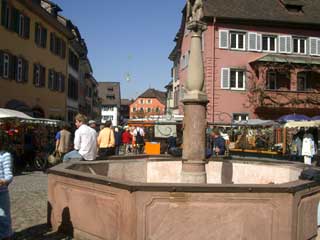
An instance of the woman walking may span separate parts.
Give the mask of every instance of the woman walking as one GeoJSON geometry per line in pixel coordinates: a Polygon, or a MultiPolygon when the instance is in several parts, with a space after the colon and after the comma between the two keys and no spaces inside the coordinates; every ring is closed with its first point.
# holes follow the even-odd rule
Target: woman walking
{"type": "MultiPolygon", "coordinates": [[[[0,239],[3,240],[10,240],[12,235],[11,217],[10,210],[10,200],[9,195],[8,186],[11,182],[13,178],[12,171],[12,165],[11,167],[12,161],[10,153],[0,150],[0,239]]],[[[0,149],[2,149],[1,145],[1,141],[0,144],[0,149]]]]}

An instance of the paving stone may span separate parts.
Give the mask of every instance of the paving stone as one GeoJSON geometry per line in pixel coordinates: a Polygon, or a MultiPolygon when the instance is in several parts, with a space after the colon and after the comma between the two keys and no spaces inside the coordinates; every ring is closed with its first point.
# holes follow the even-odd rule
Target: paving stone
{"type": "Polygon", "coordinates": [[[64,240],[71,239],[60,233],[55,232],[51,232],[46,223],[47,221],[47,175],[42,172],[25,172],[14,177],[14,181],[10,185],[11,214],[12,214],[13,229],[15,233],[14,238],[16,240],[64,240]]]}

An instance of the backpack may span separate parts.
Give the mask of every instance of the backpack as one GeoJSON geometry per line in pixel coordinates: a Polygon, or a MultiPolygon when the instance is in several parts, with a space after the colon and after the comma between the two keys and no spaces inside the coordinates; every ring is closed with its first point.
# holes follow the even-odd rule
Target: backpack
{"type": "Polygon", "coordinates": [[[138,144],[143,144],[144,142],[142,135],[140,133],[140,129],[137,129],[136,142],[138,144]]]}

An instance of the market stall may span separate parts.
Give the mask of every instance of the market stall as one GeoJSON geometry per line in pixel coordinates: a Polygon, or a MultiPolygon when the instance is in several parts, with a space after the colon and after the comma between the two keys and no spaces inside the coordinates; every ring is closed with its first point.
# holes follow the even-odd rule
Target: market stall
{"type": "Polygon", "coordinates": [[[55,139],[55,135],[62,123],[61,121],[49,119],[37,118],[33,118],[21,112],[8,109],[0,108],[0,139],[4,148],[12,154],[14,161],[14,168],[16,171],[23,170],[27,167],[41,169],[43,168],[48,153],[54,145],[55,139]]]}

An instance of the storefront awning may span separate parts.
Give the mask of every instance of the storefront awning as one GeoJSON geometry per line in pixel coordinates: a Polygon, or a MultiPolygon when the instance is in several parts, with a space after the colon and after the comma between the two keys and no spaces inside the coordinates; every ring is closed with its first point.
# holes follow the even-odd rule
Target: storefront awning
{"type": "Polygon", "coordinates": [[[266,62],[285,63],[299,64],[316,65],[320,65],[320,59],[315,57],[305,56],[292,56],[282,55],[272,54],[268,54],[266,55],[251,62],[251,63],[260,62],[266,62]]]}
{"type": "Polygon", "coordinates": [[[288,122],[283,126],[286,128],[296,128],[307,127],[305,128],[312,127],[320,127],[320,121],[318,120],[316,121],[294,121],[288,122]]]}

